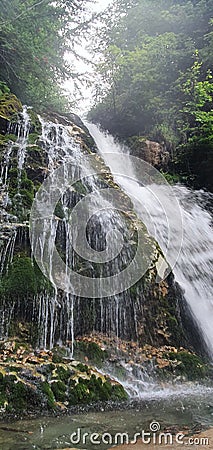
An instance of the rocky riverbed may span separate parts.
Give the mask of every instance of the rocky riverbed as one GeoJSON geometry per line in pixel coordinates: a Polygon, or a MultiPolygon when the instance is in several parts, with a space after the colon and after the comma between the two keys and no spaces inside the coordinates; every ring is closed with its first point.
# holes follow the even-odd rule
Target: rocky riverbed
{"type": "Polygon", "coordinates": [[[166,346],[157,349],[147,344],[140,348],[135,342],[123,341],[115,337],[109,337],[99,334],[88,335],[77,339],[74,346],[74,357],[71,357],[69,347],[56,346],[51,350],[35,350],[23,337],[24,332],[22,328],[22,339],[17,337],[6,339],[0,342],[1,353],[0,360],[0,419],[8,417],[15,418],[29,416],[33,417],[48,414],[67,414],[77,406],[96,405],[104,402],[113,401],[121,403],[131,396],[129,381],[137,388],[136,380],[140,378],[147,383],[149,379],[164,387],[169,382],[175,382],[197,381],[202,379],[208,383],[211,377],[211,368],[196,355],[184,349],[166,346]]]}

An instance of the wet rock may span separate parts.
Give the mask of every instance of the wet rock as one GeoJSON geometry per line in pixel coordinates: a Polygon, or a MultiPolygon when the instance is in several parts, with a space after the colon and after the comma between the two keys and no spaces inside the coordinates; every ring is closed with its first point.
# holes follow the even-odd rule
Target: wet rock
{"type": "Polygon", "coordinates": [[[161,169],[166,170],[170,161],[170,154],[165,147],[165,145],[148,139],[145,137],[134,136],[128,139],[128,143],[130,147],[132,155],[142,159],[151,165],[157,168],[157,169],[161,169]]]}
{"type": "Polygon", "coordinates": [[[6,341],[0,343],[2,351],[0,358],[0,418],[12,412],[24,415],[32,412],[37,415],[43,411],[57,411],[63,413],[69,410],[69,406],[74,406],[80,404],[86,404],[100,401],[117,400],[121,401],[127,399],[127,395],[120,384],[108,376],[106,376],[93,367],[79,362],[75,360],[59,362],[54,362],[54,352],[46,351],[35,351],[31,348],[27,348],[14,341],[6,341]]]}
{"type": "Polygon", "coordinates": [[[6,93],[0,97],[0,133],[4,135],[7,131],[9,123],[13,120],[17,119],[18,115],[22,110],[22,105],[18,98],[14,95],[9,93],[6,93]]]}

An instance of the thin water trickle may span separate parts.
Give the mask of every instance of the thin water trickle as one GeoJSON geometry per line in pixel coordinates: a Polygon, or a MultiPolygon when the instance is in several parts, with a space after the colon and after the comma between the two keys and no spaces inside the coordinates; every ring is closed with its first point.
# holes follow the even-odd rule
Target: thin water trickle
{"type": "MultiPolygon", "coordinates": [[[[8,133],[13,132],[18,136],[15,142],[9,140],[8,145],[2,157],[0,173],[0,229],[1,233],[0,252],[0,277],[7,272],[8,268],[13,260],[14,250],[18,232],[18,228],[17,217],[7,212],[7,207],[11,205],[11,202],[9,194],[9,183],[10,185],[9,170],[11,166],[12,156],[17,155],[17,207],[20,200],[19,192],[21,183],[22,169],[23,171],[30,125],[30,118],[28,112],[28,107],[24,106],[15,130],[11,124],[8,129],[8,133]]],[[[0,307],[0,337],[7,337],[13,312],[15,305],[14,301],[10,302],[11,304],[7,305],[4,299],[0,307]]]]}

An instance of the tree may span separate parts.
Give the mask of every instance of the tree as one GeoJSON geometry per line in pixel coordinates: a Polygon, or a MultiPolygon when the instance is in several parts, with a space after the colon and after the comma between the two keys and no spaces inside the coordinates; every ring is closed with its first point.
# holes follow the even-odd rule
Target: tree
{"type": "Polygon", "coordinates": [[[1,80],[7,83],[10,88],[23,102],[30,103],[40,108],[55,106],[60,107],[60,103],[59,99],[63,92],[59,87],[60,83],[73,75],[72,71],[64,59],[65,52],[69,49],[75,38],[75,30],[82,26],[82,18],[80,19],[86,0],[71,1],[65,0],[57,0],[53,2],[49,0],[28,0],[24,2],[21,0],[2,0],[0,16],[1,18],[0,33],[0,72],[1,80]]]}
{"type": "Polygon", "coordinates": [[[104,24],[99,38],[102,55],[102,62],[98,69],[103,81],[98,87],[98,95],[89,114],[90,120],[101,123],[102,126],[120,137],[127,139],[129,143],[140,142],[141,135],[164,143],[173,156],[177,147],[177,155],[172,166],[173,171],[178,171],[193,182],[198,187],[204,184],[212,190],[211,172],[213,153],[213,135],[212,131],[213,121],[212,101],[213,89],[211,68],[213,63],[213,34],[212,30],[213,4],[212,0],[116,0],[104,19],[104,24]]]}
{"type": "Polygon", "coordinates": [[[182,84],[181,88],[184,93],[186,97],[185,103],[182,111],[184,115],[187,119],[189,129],[191,136],[198,136],[200,133],[208,135],[212,133],[213,125],[213,78],[211,70],[208,70],[204,79],[201,79],[201,75],[203,63],[199,61],[198,52],[197,57],[193,65],[186,73],[187,80],[182,84]]]}

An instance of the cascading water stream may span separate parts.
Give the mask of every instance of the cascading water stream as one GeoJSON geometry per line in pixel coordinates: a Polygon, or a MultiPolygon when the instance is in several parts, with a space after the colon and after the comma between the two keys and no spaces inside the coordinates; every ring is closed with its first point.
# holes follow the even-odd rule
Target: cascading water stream
{"type": "MultiPolygon", "coordinates": [[[[54,244],[58,241],[64,254],[66,268],[72,267],[79,264],[72,246],[73,236],[75,240],[79,233],[79,220],[76,227],[70,224],[69,215],[77,200],[83,198],[79,192],[72,188],[66,192],[62,192],[59,215],[62,214],[62,218],[58,216],[57,210],[49,223],[49,217],[42,222],[43,230],[40,235],[39,241],[32,240],[36,246],[32,248],[32,254],[38,250],[40,255],[42,269],[45,274],[47,259],[50,270],[48,276],[54,289],[54,293],[46,293],[35,298],[34,307],[37,312],[39,330],[39,346],[52,348],[57,342],[69,343],[72,356],[74,337],[74,326],[81,327],[82,321],[84,304],[88,302],[90,309],[93,304],[93,312],[90,312],[94,330],[107,333],[124,334],[130,335],[129,325],[126,316],[126,307],[129,307],[129,302],[125,295],[110,299],[106,298],[93,300],[80,300],[70,293],[62,292],[58,290],[53,278],[54,268],[53,260],[54,244]],[[98,320],[93,319],[98,315],[98,320]]],[[[88,233],[87,240],[94,253],[104,251],[105,240],[107,233],[112,231],[114,227],[124,228],[123,220],[117,212],[113,211],[112,205],[102,195],[100,189],[100,181],[97,175],[89,176],[90,172],[89,162],[81,166],[82,151],[79,145],[75,143],[67,127],[44,120],[40,117],[42,127],[41,144],[46,153],[48,164],[47,168],[48,178],[54,176],[55,169],[61,167],[69,185],[70,180],[67,168],[71,164],[73,173],[81,167],[78,179],[83,180],[83,189],[88,193],[94,193],[89,206],[91,209],[90,213],[93,218],[89,223],[87,229],[88,233]],[[99,215],[92,214],[93,206],[98,207],[99,215]]],[[[113,270],[119,272],[121,263],[124,263],[129,249],[124,251],[123,260],[115,260],[113,264],[109,263],[104,270],[103,276],[109,276],[113,270]]],[[[85,268],[91,272],[91,278],[95,277],[94,268],[88,259],[85,268]]],[[[79,332],[84,332],[82,327],[79,332]]]]}
{"type": "MultiPolygon", "coordinates": [[[[11,163],[12,156],[16,155],[17,159],[17,208],[21,199],[19,193],[20,189],[22,172],[24,165],[27,144],[30,127],[30,117],[28,113],[28,107],[24,106],[15,130],[13,124],[9,125],[8,133],[13,132],[16,134],[17,138],[15,142],[9,141],[8,145],[3,156],[0,171],[0,228],[1,234],[0,257],[0,278],[4,272],[7,273],[8,268],[13,260],[14,250],[17,237],[19,224],[17,222],[17,216],[7,213],[7,207],[10,202],[9,191],[9,185],[10,181],[8,175],[9,170],[11,163]]],[[[7,336],[13,311],[15,305],[14,301],[9,307],[4,301],[0,308],[0,336],[7,336]]]]}
{"type": "Polygon", "coordinates": [[[18,137],[16,143],[18,146],[17,158],[18,162],[18,189],[21,181],[21,175],[23,168],[26,154],[26,150],[30,128],[30,117],[28,113],[28,108],[27,106],[23,106],[22,119],[18,125],[18,137]]]}
{"type": "MultiPolygon", "coordinates": [[[[205,205],[212,201],[213,195],[202,191],[195,192],[181,185],[177,185],[172,188],[179,202],[183,221],[183,239],[180,253],[175,265],[172,267],[175,278],[183,290],[185,298],[196,321],[201,331],[209,353],[213,359],[213,330],[212,323],[213,311],[212,252],[213,236],[211,226],[211,215],[205,205]]],[[[94,139],[102,156],[107,164],[110,168],[113,174],[124,174],[127,176],[122,176],[116,175],[115,178],[118,183],[126,192],[133,201],[135,210],[140,218],[146,225],[151,235],[153,235],[161,247],[169,263],[171,254],[175,253],[179,244],[176,240],[176,224],[172,217],[172,210],[170,220],[171,227],[170,252],[168,250],[168,241],[167,224],[164,212],[161,203],[161,199],[165,202],[171,188],[164,186],[143,187],[138,183],[133,166],[125,160],[126,164],[121,167],[122,161],[118,154],[123,154],[127,151],[114,140],[112,136],[102,132],[96,125],[87,123],[86,125],[94,139]]]]}
{"type": "MultiPolygon", "coordinates": [[[[92,331],[127,340],[137,340],[140,335],[138,328],[142,322],[143,314],[143,293],[138,286],[132,295],[127,291],[111,297],[89,299],[85,300],[68,293],[60,291],[54,283],[53,272],[53,242],[56,242],[63,254],[66,267],[78,268],[79,261],[71,246],[73,234],[78,234],[78,227],[74,230],[69,221],[69,215],[73,208],[86,195],[95,192],[93,202],[101,207],[96,217],[88,223],[88,242],[91,248],[97,252],[101,252],[105,249],[106,235],[116,228],[125,234],[125,223],[122,217],[104,197],[101,189],[106,187],[105,179],[97,176],[88,176],[91,167],[81,166],[82,148],[74,140],[69,127],[40,119],[42,131],[39,141],[47,165],[45,169],[46,176],[51,178],[52,174],[59,166],[63,167],[65,178],[69,179],[69,172],[66,167],[71,163],[74,172],[80,170],[79,179],[83,180],[82,185],[62,193],[59,207],[51,219],[51,228],[48,220],[43,222],[43,233],[37,245],[39,245],[44,274],[46,265],[45,257],[48,255],[50,269],[49,276],[53,289],[35,295],[32,302],[32,320],[39,328],[37,345],[41,348],[51,348],[57,344],[67,344],[70,348],[70,354],[73,355],[74,335],[82,335],[92,331]],[[45,236],[49,236],[48,249],[45,249],[45,236]]],[[[211,315],[210,286],[208,286],[211,274],[210,269],[210,215],[201,202],[211,197],[209,193],[194,193],[181,185],[173,188],[181,204],[185,233],[182,250],[174,270],[176,278],[185,291],[187,301],[202,331],[209,349],[213,352],[213,332],[211,328],[211,315]],[[203,302],[198,301],[201,295],[203,302]],[[198,217],[202,226],[198,225],[198,217]]],[[[115,176],[117,182],[133,201],[137,214],[147,226],[150,232],[160,244],[169,262],[167,227],[161,206],[158,201],[159,192],[155,191],[157,201],[153,203],[153,192],[137,183],[132,165],[127,163],[122,169],[122,173],[126,173],[126,177],[115,176]],[[143,197],[143,209],[140,201],[143,197]]],[[[16,131],[18,142],[9,144],[2,161],[1,174],[2,193],[8,192],[11,162],[17,156],[18,190],[21,184],[22,172],[27,164],[27,141],[30,125],[29,114],[25,108],[16,131]]],[[[151,381],[153,375],[124,364],[127,377],[122,383],[132,397],[149,396],[150,390],[158,396],[163,394],[158,384],[151,381]]],[[[0,250],[0,269],[5,272],[12,261],[17,233],[21,226],[24,232],[24,224],[16,224],[17,217],[9,217],[3,204],[5,213],[2,227],[5,244],[0,250]],[[4,228],[9,226],[10,230],[4,233],[4,228]]],[[[106,156],[106,152],[116,152],[123,155],[125,150],[117,145],[111,136],[104,135],[95,125],[87,125],[106,163],[111,167],[112,173],[118,173],[123,159],[106,156]]],[[[126,246],[120,258],[108,263],[100,276],[107,277],[122,270],[122,264],[127,264],[131,247],[126,246]]],[[[6,337],[15,306],[12,300],[9,307],[3,302],[1,308],[0,335],[6,337]]],[[[89,259],[80,269],[95,278],[95,270],[89,259]]],[[[166,186],[158,187],[161,199],[167,195],[166,186]]],[[[117,242],[112,241],[112,251],[117,242]]],[[[173,223],[173,235],[175,235],[175,223],[173,223]]],[[[174,392],[168,388],[168,396],[174,392]]],[[[175,240],[171,242],[175,249],[176,245],[175,240]]]]}

